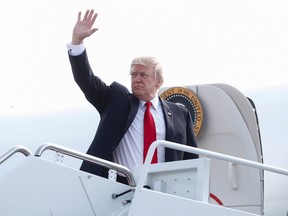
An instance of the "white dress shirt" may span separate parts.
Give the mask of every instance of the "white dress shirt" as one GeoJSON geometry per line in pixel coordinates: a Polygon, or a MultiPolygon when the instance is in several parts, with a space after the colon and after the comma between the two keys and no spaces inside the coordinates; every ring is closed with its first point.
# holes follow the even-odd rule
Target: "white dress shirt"
{"type": "MultiPolygon", "coordinates": [[[[113,153],[113,160],[117,163],[123,165],[133,172],[135,166],[143,164],[144,134],[144,114],[146,109],[145,102],[140,100],[138,112],[137,112],[136,116],[128,130],[121,141],[118,146],[113,153]]],[[[155,122],[156,128],[156,140],[165,140],[166,133],[165,132],[165,123],[162,108],[158,97],[156,97],[151,101],[152,105],[150,110],[155,122]]],[[[158,162],[165,162],[165,148],[160,146],[157,151],[158,162]]]]}

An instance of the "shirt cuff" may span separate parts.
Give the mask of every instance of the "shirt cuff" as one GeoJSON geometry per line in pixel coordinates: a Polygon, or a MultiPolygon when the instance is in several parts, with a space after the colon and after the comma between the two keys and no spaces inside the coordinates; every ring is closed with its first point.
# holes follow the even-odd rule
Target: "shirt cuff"
{"type": "Polygon", "coordinates": [[[82,43],[78,45],[74,45],[70,43],[69,42],[66,46],[68,50],[69,55],[73,56],[77,56],[82,54],[84,52],[85,48],[85,47],[84,43],[82,43]]]}

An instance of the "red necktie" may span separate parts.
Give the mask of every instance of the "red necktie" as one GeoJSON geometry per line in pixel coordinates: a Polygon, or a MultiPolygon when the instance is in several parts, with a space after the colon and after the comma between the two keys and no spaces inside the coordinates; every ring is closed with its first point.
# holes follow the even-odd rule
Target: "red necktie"
{"type": "MultiPolygon", "coordinates": [[[[146,105],[146,110],[144,116],[144,162],[149,148],[153,141],[154,142],[156,139],[156,129],[154,120],[152,115],[150,111],[150,106],[153,104],[149,101],[147,101],[145,105],[146,105]]],[[[156,149],[153,156],[152,161],[152,163],[157,163],[158,159],[157,158],[157,149],[156,149]]]]}

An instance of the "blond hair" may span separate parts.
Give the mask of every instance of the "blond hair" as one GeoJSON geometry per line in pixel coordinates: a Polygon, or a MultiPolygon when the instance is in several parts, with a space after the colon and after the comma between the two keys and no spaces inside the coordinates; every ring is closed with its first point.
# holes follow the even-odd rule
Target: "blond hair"
{"type": "Polygon", "coordinates": [[[156,57],[150,56],[142,56],[133,59],[131,64],[130,71],[131,71],[133,65],[137,65],[135,64],[146,66],[144,67],[154,68],[154,71],[155,75],[159,80],[159,81],[163,83],[164,79],[163,78],[163,70],[162,66],[156,57]]]}

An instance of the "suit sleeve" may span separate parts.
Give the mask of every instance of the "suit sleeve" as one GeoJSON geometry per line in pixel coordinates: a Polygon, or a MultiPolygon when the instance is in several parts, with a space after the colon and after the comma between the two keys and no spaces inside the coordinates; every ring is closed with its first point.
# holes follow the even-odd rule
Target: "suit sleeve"
{"type": "Polygon", "coordinates": [[[77,56],[73,56],[69,55],[69,58],[74,78],[75,81],[80,88],[84,94],[86,98],[99,112],[101,114],[107,105],[108,102],[111,94],[111,90],[110,86],[108,86],[98,77],[94,75],[92,70],[90,66],[87,54],[85,50],[82,54],[77,56]]]}

